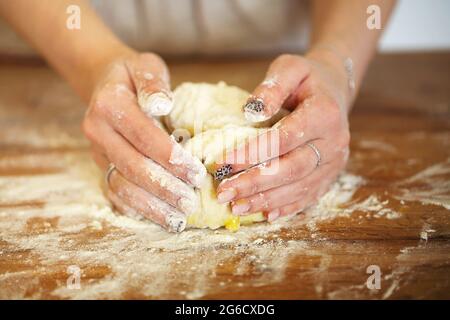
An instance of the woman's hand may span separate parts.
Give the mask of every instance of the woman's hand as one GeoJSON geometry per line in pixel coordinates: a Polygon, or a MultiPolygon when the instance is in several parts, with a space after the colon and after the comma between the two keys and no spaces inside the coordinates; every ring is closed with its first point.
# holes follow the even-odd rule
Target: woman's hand
{"type": "Polygon", "coordinates": [[[139,54],[132,52],[114,60],[98,80],[83,122],[83,130],[92,144],[93,157],[104,170],[112,163],[116,167],[107,178],[109,198],[119,210],[126,214],[147,217],[171,231],[179,232],[183,230],[186,224],[186,215],[196,211],[198,205],[193,186],[199,186],[206,174],[206,170],[199,160],[189,154],[163,130],[155,116],[167,115],[172,107],[168,68],[159,56],[148,53],[139,54]]]}
{"type": "Polygon", "coordinates": [[[281,216],[296,214],[317,201],[327,190],[340,171],[344,168],[349,154],[349,131],[347,114],[354,85],[352,81],[351,60],[344,66],[344,61],[338,56],[327,50],[316,50],[305,57],[294,55],[282,55],[272,63],[263,82],[256,88],[244,108],[247,119],[257,122],[271,118],[282,107],[293,111],[266,132],[226,155],[225,159],[240,159],[240,162],[225,160],[225,163],[217,163],[216,179],[220,180],[228,174],[242,172],[232,178],[224,179],[218,187],[218,200],[223,203],[231,201],[233,214],[241,215],[262,211],[266,213],[270,222],[281,216]]]}

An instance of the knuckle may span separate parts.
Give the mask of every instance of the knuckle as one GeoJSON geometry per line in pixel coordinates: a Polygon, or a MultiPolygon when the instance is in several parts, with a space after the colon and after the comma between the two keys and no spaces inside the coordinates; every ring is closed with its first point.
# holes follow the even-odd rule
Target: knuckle
{"type": "Polygon", "coordinates": [[[282,54],[277,57],[276,61],[281,62],[285,62],[287,63],[295,61],[299,58],[299,56],[292,54],[282,54]]]}
{"type": "Polygon", "coordinates": [[[95,128],[97,128],[90,122],[92,121],[86,118],[85,118],[82,123],[82,130],[85,136],[91,141],[96,141],[96,138],[97,136],[95,128]]]}
{"type": "Polygon", "coordinates": [[[151,59],[156,61],[163,62],[162,58],[157,54],[156,53],[148,52],[144,52],[146,53],[141,53],[140,56],[145,59],[151,59]]]}
{"type": "Polygon", "coordinates": [[[108,111],[108,104],[104,103],[105,99],[105,93],[101,92],[92,100],[92,101],[89,109],[91,113],[99,115],[105,115],[108,111]]]}
{"type": "Polygon", "coordinates": [[[274,62],[277,65],[284,66],[288,66],[296,68],[308,68],[309,71],[309,65],[304,57],[294,54],[282,54],[278,56],[274,62]]]}
{"type": "Polygon", "coordinates": [[[140,57],[145,60],[154,64],[158,64],[163,66],[166,67],[166,64],[160,55],[153,53],[148,52],[140,54],[140,57]]]}
{"type": "Polygon", "coordinates": [[[107,122],[115,127],[121,127],[124,125],[131,123],[130,114],[126,107],[128,102],[123,100],[123,104],[117,102],[113,100],[109,103],[104,101],[109,101],[101,98],[103,97],[98,97],[92,103],[90,108],[92,113],[101,118],[105,119],[107,122]]]}
{"type": "Polygon", "coordinates": [[[351,134],[350,136],[350,131],[347,129],[346,129],[342,131],[340,141],[340,145],[344,147],[346,147],[350,144],[351,134]]]}
{"type": "Polygon", "coordinates": [[[134,93],[129,89],[127,85],[120,83],[115,84],[107,84],[100,90],[98,92],[92,100],[90,104],[90,109],[92,109],[92,112],[101,115],[105,115],[110,116],[115,114],[113,113],[119,113],[127,109],[123,107],[134,102],[136,98],[134,93]]]}

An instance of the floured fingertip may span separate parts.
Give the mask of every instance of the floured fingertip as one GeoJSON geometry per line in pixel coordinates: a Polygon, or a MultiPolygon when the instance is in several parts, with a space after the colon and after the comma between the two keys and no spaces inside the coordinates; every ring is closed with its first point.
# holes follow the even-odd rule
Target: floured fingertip
{"type": "Polygon", "coordinates": [[[207,175],[207,171],[203,164],[199,161],[199,163],[196,169],[189,172],[188,173],[187,178],[188,176],[188,179],[192,185],[198,188],[202,186],[204,183],[207,175]]]}
{"type": "Polygon", "coordinates": [[[270,117],[264,114],[246,110],[244,113],[244,115],[247,121],[254,123],[261,122],[268,120],[270,117]]]}
{"type": "Polygon", "coordinates": [[[262,99],[257,98],[259,99],[252,99],[248,101],[244,107],[244,115],[247,121],[253,122],[253,123],[257,122],[261,122],[266,120],[270,118],[271,117],[265,114],[266,106],[262,100],[262,99]]]}
{"type": "Polygon", "coordinates": [[[163,92],[157,92],[152,94],[144,93],[139,92],[138,97],[138,101],[141,108],[148,116],[161,116],[169,114],[173,107],[173,102],[171,98],[167,94],[163,92]]]}
{"type": "Polygon", "coordinates": [[[190,152],[186,150],[178,143],[174,139],[172,149],[169,161],[169,163],[176,165],[184,165],[187,169],[187,178],[190,183],[194,186],[199,187],[203,184],[207,175],[207,171],[205,167],[201,161],[197,158],[193,156],[190,152]]]}
{"type": "Polygon", "coordinates": [[[166,221],[167,231],[177,233],[184,231],[186,227],[187,223],[187,219],[185,215],[178,213],[171,213],[166,216],[166,221]]]}

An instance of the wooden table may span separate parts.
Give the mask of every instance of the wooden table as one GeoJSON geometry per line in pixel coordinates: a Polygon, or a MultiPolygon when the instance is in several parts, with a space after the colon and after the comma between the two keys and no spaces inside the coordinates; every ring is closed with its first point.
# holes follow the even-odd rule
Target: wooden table
{"type": "MultiPolygon", "coordinates": [[[[348,202],[333,209],[336,214],[312,221],[296,221],[269,226],[260,225],[231,234],[226,231],[189,231],[177,236],[166,235],[153,226],[114,215],[101,193],[98,172],[89,157],[88,145],[79,128],[85,108],[61,79],[41,63],[4,61],[0,68],[0,298],[51,298],[255,298],[270,299],[415,298],[450,299],[450,53],[391,55],[377,57],[372,65],[351,116],[352,152],[347,172],[363,181],[348,202]],[[381,272],[379,288],[367,286],[369,265],[381,272]]],[[[184,81],[226,81],[249,90],[262,78],[270,59],[236,61],[170,62],[174,85],[184,81]]]]}

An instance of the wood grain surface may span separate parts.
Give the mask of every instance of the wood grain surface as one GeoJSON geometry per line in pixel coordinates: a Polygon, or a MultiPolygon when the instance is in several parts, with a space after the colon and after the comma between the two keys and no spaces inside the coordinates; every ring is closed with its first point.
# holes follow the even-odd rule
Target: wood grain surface
{"type": "MultiPolygon", "coordinates": [[[[191,231],[168,242],[154,241],[146,228],[142,231],[128,220],[120,223],[112,218],[97,186],[88,143],[83,137],[80,127],[85,107],[62,80],[42,63],[4,60],[0,65],[0,299],[131,298],[331,299],[450,299],[450,144],[450,53],[419,54],[378,56],[372,65],[350,118],[352,137],[350,159],[347,172],[364,180],[349,202],[339,208],[341,213],[352,206],[352,212],[310,222],[293,221],[278,228],[274,226],[251,228],[227,235],[225,231],[191,231]],[[369,289],[365,283],[370,275],[366,271],[369,265],[378,266],[381,272],[381,287],[369,289]],[[72,273],[70,266],[80,269],[80,287],[67,288],[72,273]]],[[[222,61],[170,61],[174,87],[184,81],[226,82],[251,90],[262,78],[271,59],[249,59],[222,61]]]]}

